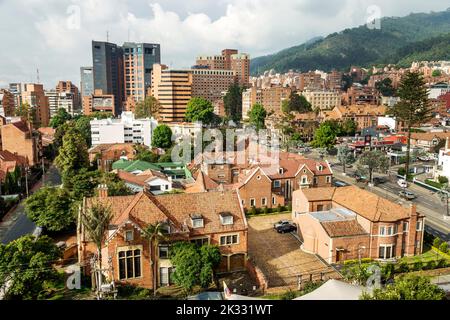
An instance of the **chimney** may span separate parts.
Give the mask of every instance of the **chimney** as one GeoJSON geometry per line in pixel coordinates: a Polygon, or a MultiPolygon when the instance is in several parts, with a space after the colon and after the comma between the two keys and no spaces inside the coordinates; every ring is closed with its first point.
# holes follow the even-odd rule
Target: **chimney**
{"type": "Polygon", "coordinates": [[[413,203],[410,203],[409,210],[410,215],[411,217],[413,216],[417,216],[417,205],[413,203]]]}
{"type": "Polygon", "coordinates": [[[98,197],[101,198],[107,198],[108,196],[108,188],[106,184],[100,184],[98,187],[98,197]]]}
{"type": "Polygon", "coordinates": [[[448,136],[446,139],[445,150],[445,152],[449,151],[450,147],[450,139],[448,136]]]}

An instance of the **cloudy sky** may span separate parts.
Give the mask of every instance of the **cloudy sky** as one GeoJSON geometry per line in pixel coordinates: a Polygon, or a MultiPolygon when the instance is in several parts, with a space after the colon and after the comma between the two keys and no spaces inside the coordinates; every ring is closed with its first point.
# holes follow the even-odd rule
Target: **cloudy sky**
{"type": "Polygon", "coordinates": [[[323,36],[342,29],[363,24],[378,11],[383,16],[400,16],[415,12],[441,11],[450,6],[450,2],[442,0],[400,0],[396,1],[388,0],[181,0],[0,0],[0,88],[11,82],[35,82],[38,68],[41,82],[48,88],[55,86],[58,80],[71,80],[79,84],[79,67],[92,65],[91,50],[91,39],[106,41],[107,30],[110,42],[121,44],[126,41],[161,43],[162,62],[176,68],[190,67],[198,54],[217,54],[223,48],[236,48],[254,57],[275,52],[287,47],[299,44],[316,36],[323,36]]]}

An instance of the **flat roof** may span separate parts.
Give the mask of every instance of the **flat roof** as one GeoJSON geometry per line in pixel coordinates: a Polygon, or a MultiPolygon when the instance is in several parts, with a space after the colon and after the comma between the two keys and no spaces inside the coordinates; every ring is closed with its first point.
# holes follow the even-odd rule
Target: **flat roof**
{"type": "Polygon", "coordinates": [[[354,219],[356,215],[356,213],[352,211],[345,208],[333,208],[331,209],[326,211],[322,211],[310,212],[310,215],[321,222],[326,221],[341,221],[350,219],[354,219]]]}

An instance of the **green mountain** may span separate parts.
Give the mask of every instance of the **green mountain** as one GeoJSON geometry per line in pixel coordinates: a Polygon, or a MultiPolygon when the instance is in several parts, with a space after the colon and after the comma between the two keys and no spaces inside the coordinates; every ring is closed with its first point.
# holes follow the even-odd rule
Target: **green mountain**
{"type": "Polygon", "coordinates": [[[252,59],[251,74],[259,74],[267,70],[274,69],[278,72],[285,72],[292,68],[304,72],[317,69],[328,71],[334,68],[346,71],[353,65],[366,66],[377,64],[397,63],[406,65],[415,60],[441,60],[450,58],[449,44],[450,34],[450,7],[447,11],[428,13],[417,13],[402,17],[386,17],[381,19],[381,29],[370,29],[365,25],[331,34],[324,38],[318,38],[298,46],[286,49],[274,54],[252,59]]]}

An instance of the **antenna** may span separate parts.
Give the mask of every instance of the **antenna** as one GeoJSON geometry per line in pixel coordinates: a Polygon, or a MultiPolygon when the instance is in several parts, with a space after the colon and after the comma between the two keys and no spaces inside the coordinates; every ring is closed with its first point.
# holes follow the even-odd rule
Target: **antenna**
{"type": "Polygon", "coordinates": [[[109,41],[109,32],[107,29],[106,33],[106,37],[108,43],[109,41]]]}
{"type": "Polygon", "coordinates": [[[39,70],[37,67],[37,82],[39,85],[40,81],[39,70]]]}
{"type": "Polygon", "coordinates": [[[130,28],[128,28],[128,42],[130,42],[130,28]]]}

